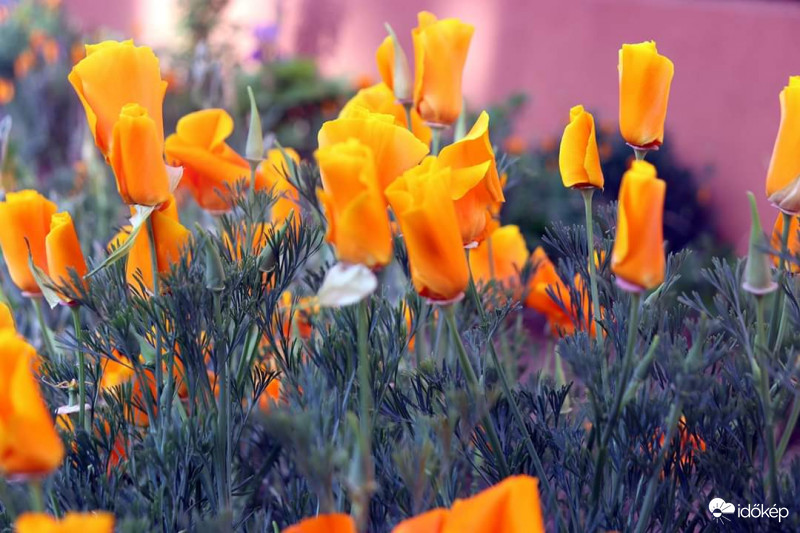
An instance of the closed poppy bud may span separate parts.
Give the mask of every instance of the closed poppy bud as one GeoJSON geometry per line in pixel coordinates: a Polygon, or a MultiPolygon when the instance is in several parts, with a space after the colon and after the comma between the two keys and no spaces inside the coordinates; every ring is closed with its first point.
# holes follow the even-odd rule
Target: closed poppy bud
{"type": "Polygon", "coordinates": [[[114,514],[107,512],[89,512],[85,513],[67,512],[60,520],[42,513],[24,513],[18,517],[13,530],[18,533],[113,533],[114,527],[114,514]]]}
{"type": "Polygon", "coordinates": [[[66,212],[53,214],[50,223],[50,231],[46,238],[47,263],[49,275],[57,285],[63,285],[72,286],[72,275],[69,270],[73,270],[82,278],[88,271],[71,216],[66,212]]]}
{"type": "Polygon", "coordinates": [[[480,115],[471,130],[460,140],[442,149],[436,160],[437,168],[450,167],[452,171],[451,180],[451,197],[454,201],[463,245],[469,246],[482,241],[487,235],[486,228],[491,216],[491,209],[495,208],[496,204],[504,202],[503,188],[498,174],[494,152],[489,137],[489,115],[484,111],[480,115]]]}
{"type": "Polygon", "coordinates": [[[10,308],[6,303],[0,302],[0,330],[10,329],[15,331],[15,324],[14,320],[13,315],[10,308]]]}
{"type": "Polygon", "coordinates": [[[414,103],[422,118],[430,123],[442,125],[451,125],[457,120],[462,108],[462,75],[474,27],[454,18],[439,20],[431,13],[423,11],[418,14],[418,26],[412,30],[415,58],[414,103]]]}
{"type": "Polygon", "coordinates": [[[300,158],[296,151],[290,148],[268,150],[266,157],[257,169],[256,176],[256,190],[264,190],[270,192],[273,196],[274,200],[270,208],[270,221],[276,224],[282,224],[293,211],[294,224],[298,223],[301,210],[298,191],[289,180],[289,166],[286,156],[290,158],[295,166],[300,164],[300,158]]]}
{"type": "Polygon", "coordinates": [[[56,212],[56,205],[34,190],[25,190],[17,192],[11,192],[6,195],[6,200],[0,203],[0,246],[12,280],[19,289],[29,295],[39,295],[41,291],[28,267],[29,247],[35,265],[46,272],[48,267],[45,239],[50,229],[51,216],[56,212]]]}
{"type": "Polygon", "coordinates": [[[666,184],[663,180],[657,179],[655,166],[643,161],[633,161],[631,167],[623,176],[619,194],[617,232],[612,252],[611,267],[617,278],[617,282],[627,290],[636,291],[654,288],[663,282],[665,273],[665,257],[663,245],[663,212],[666,184]]]}
{"type": "Polygon", "coordinates": [[[163,101],[167,85],[161,78],[158,59],[149,47],[136,47],[131,40],[122,42],[108,41],[93,45],[86,45],[86,56],[74,66],[69,76],[69,80],[83,104],[89,126],[98,148],[108,157],[112,146],[114,127],[125,104],[136,103],[143,107],[154,122],[157,142],[159,146],[163,143],[163,101]]]}
{"type": "Polygon", "coordinates": [[[418,164],[429,151],[429,147],[418,139],[404,127],[397,125],[392,115],[373,113],[364,108],[355,107],[347,116],[324,123],[318,134],[318,141],[320,149],[355,138],[371,149],[374,159],[379,185],[382,191],[399,176],[404,172],[418,164]]]}
{"type": "MultiPolygon", "coordinates": [[[[787,246],[787,251],[791,256],[796,257],[800,256],[800,222],[797,217],[790,217],[790,223],[788,231],[787,246]]],[[[779,212],[773,228],[771,241],[771,245],[774,250],[780,251],[782,247],[781,241],[784,230],[784,214],[779,212]]],[[[787,269],[794,273],[800,272],[800,267],[795,260],[787,260],[786,265],[787,269]]],[[[780,257],[774,256],[774,263],[777,267],[780,261],[780,257]]]]}
{"type": "Polygon", "coordinates": [[[356,528],[354,520],[351,516],[344,514],[328,514],[306,519],[284,530],[283,533],[356,533],[356,528]]]}
{"type": "MultiPolygon", "coordinates": [[[[345,118],[351,115],[354,109],[358,107],[364,108],[371,112],[392,115],[397,125],[408,129],[407,115],[403,105],[397,101],[392,91],[386,83],[379,83],[360,90],[344,105],[338,118],[345,118]]],[[[415,109],[410,109],[411,129],[414,136],[426,145],[430,145],[432,134],[431,128],[425,123],[415,109]]]]}
{"type": "Polygon", "coordinates": [[[314,153],[319,165],[323,189],[318,191],[318,196],[324,208],[328,226],[326,238],[336,249],[338,258],[345,263],[362,264],[370,268],[383,267],[392,260],[392,235],[387,210],[378,182],[372,153],[369,147],[353,138],[345,142],[321,148],[314,153]]]}
{"type": "Polygon", "coordinates": [[[781,110],[781,119],[767,174],[766,187],[766,193],[771,202],[790,214],[795,214],[800,206],[800,200],[797,193],[789,194],[790,190],[797,188],[797,180],[800,175],[800,158],[796,157],[800,150],[800,76],[791,76],[788,84],[781,92],[779,97],[781,110]],[[793,200],[790,205],[780,205],[790,199],[793,200]]]}
{"type": "Polygon", "coordinates": [[[766,251],[767,245],[766,237],[762,228],[755,197],[751,191],[747,193],[751,211],[751,229],[748,252],[742,286],[746,291],[759,296],[773,292],[777,289],[777,283],[773,281],[768,255],[766,251]]]}
{"type": "Polygon", "coordinates": [[[11,329],[0,330],[0,471],[5,476],[38,476],[45,475],[59,467],[64,457],[64,450],[62,442],[55,429],[53,420],[40,392],[38,385],[32,373],[32,367],[37,357],[35,349],[11,329]]]}
{"type": "Polygon", "coordinates": [[[570,110],[570,122],[566,127],[562,138],[559,153],[559,167],[564,186],[568,188],[574,187],[579,188],[594,187],[602,189],[604,182],[597,145],[594,119],[592,115],[584,110],[583,106],[577,105],[570,110]]]}
{"type": "Polygon", "coordinates": [[[624,44],[619,52],[619,116],[621,134],[627,143],[636,148],[645,149],[658,148],[663,142],[665,121],[668,103],[670,87],[674,72],[673,63],[666,57],[658,54],[654,40],[636,44],[624,44]]]}
{"type": "Polygon", "coordinates": [[[476,248],[470,252],[469,257],[470,267],[475,281],[487,283],[494,279],[507,288],[514,289],[520,289],[520,273],[528,260],[529,254],[524,238],[521,233],[518,226],[508,225],[499,228],[492,233],[476,248]]]}
{"type": "Polygon", "coordinates": [[[450,168],[434,169],[435,158],[427,158],[423,163],[405,173],[386,189],[386,195],[400,224],[407,248],[412,280],[416,291],[423,297],[436,301],[450,301],[461,297],[469,281],[469,273],[461,239],[455,207],[450,194],[450,168]]]}
{"type": "Polygon", "coordinates": [[[231,194],[237,183],[248,179],[250,175],[249,163],[232,149],[225,141],[233,132],[234,127],[233,120],[227,112],[221,109],[207,109],[185,115],[178,121],[175,132],[166,139],[165,150],[169,164],[182,166],[184,170],[181,185],[188,188],[199,205],[206,210],[214,212],[224,212],[231,208],[232,201],[231,194]]]}
{"type": "Polygon", "coordinates": [[[162,139],[159,134],[159,126],[148,114],[147,110],[139,104],[128,104],[123,107],[118,119],[113,128],[113,142],[109,156],[109,162],[114,172],[119,193],[124,203],[149,206],[153,206],[167,201],[171,195],[170,182],[163,156],[162,139]]]}
{"type": "Polygon", "coordinates": [[[412,82],[409,63],[406,55],[391,27],[387,23],[386,27],[390,34],[383,40],[376,53],[376,60],[381,78],[385,84],[389,87],[397,101],[403,103],[412,101],[412,82]]]}

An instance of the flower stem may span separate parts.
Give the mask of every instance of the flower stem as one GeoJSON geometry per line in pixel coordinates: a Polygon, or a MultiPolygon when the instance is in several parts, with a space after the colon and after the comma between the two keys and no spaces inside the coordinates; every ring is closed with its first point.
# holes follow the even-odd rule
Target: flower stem
{"type": "Polygon", "coordinates": [[[778,286],[779,289],[775,296],[770,324],[770,341],[769,345],[778,350],[782,344],[788,317],[786,310],[786,301],[783,286],[787,273],[787,267],[785,256],[788,251],[788,240],[792,219],[791,215],[785,213],[781,213],[783,225],[780,244],[781,246],[781,255],[779,261],[778,286]]]}
{"type": "MultiPolygon", "coordinates": [[[[152,334],[155,338],[155,367],[154,371],[156,390],[156,403],[158,407],[158,411],[155,416],[159,420],[165,416],[162,407],[163,374],[162,361],[163,356],[160,343],[160,336],[156,326],[152,334]]],[[[152,276],[154,297],[158,297],[160,292],[157,249],[152,214],[147,220],[152,276]]]]}
{"type": "MultiPolygon", "coordinates": [[[[476,390],[479,386],[478,380],[458,331],[455,315],[455,309],[454,305],[448,305],[443,308],[450,333],[456,345],[460,363],[462,367],[471,390],[476,390]]],[[[484,416],[483,422],[489,442],[498,463],[498,468],[500,472],[500,476],[504,478],[508,476],[510,472],[503,452],[502,447],[491,417],[488,414],[484,416]]]]}
{"type": "Polygon", "coordinates": [[[413,133],[412,120],[412,112],[413,102],[403,102],[403,107],[404,107],[408,130],[413,133]]]}
{"type": "Polygon", "coordinates": [[[432,140],[431,155],[438,155],[439,153],[441,141],[442,129],[441,127],[431,127],[432,135],[432,140]]]}
{"type": "Polygon", "coordinates": [[[78,425],[90,432],[91,423],[85,412],[86,396],[85,383],[86,379],[85,374],[85,355],[81,347],[82,339],[82,330],[80,318],[79,305],[71,307],[77,347],[78,381],[79,403],[78,425]]]}
{"type": "MultiPolygon", "coordinates": [[[[591,297],[593,309],[592,313],[595,326],[595,336],[597,345],[602,353],[603,343],[604,345],[601,324],[601,310],[597,280],[597,276],[594,252],[593,221],[592,201],[595,188],[588,188],[580,189],[584,201],[588,256],[588,267],[590,282],[591,297]]],[[[608,386],[608,362],[604,353],[601,362],[601,376],[604,393],[608,396],[609,391],[608,386]]]]}
{"type": "Polygon", "coordinates": [[[768,474],[766,482],[770,493],[772,502],[777,503],[779,496],[777,474],[777,455],[774,431],[774,416],[769,383],[768,365],[765,359],[767,353],[767,342],[764,315],[764,308],[765,304],[764,297],[756,294],[757,318],[756,358],[759,362],[760,370],[760,378],[759,389],[765,421],[764,438],[768,461],[768,474]]]}
{"type": "Polygon", "coordinates": [[[41,304],[40,298],[36,297],[31,297],[30,299],[35,309],[35,310],[42,334],[44,344],[49,356],[53,358],[57,357],[58,353],[56,352],[52,334],[46,323],[41,304]]]}
{"type": "Polygon", "coordinates": [[[33,479],[28,483],[31,509],[33,512],[42,513],[45,511],[42,488],[40,479],[33,479]]]}
{"type": "Polygon", "coordinates": [[[646,155],[648,151],[647,149],[635,148],[633,148],[634,153],[636,161],[637,160],[644,160],[646,155]]]}
{"type": "Polygon", "coordinates": [[[356,520],[359,531],[366,532],[369,524],[369,502],[373,489],[372,431],[371,423],[372,411],[372,395],[370,377],[370,367],[368,337],[369,333],[368,298],[364,298],[358,305],[357,314],[358,376],[359,386],[360,451],[361,455],[361,499],[357,507],[356,520]]]}

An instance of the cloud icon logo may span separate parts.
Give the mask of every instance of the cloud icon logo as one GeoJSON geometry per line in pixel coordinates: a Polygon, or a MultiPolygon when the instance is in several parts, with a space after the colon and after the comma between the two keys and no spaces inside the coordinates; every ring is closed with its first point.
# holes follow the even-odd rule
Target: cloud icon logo
{"type": "Polygon", "coordinates": [[[736,509],[734,504],[725,502],[722,498],[714,498],[709,503],[708,508],[715,520],[727,520],[727,517],[722,515],[734,514],[736,509]]]}

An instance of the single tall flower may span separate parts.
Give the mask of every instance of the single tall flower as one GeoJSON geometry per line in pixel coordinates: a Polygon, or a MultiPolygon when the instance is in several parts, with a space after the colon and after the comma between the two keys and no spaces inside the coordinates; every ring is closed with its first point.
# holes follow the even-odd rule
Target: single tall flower
{"type": "Polygon", "coordinates": [[[429,151],[429,147],[418,139],[407,129],[397,124],[393,115],[374,113],[362,107],[354,106],[347,116],[326,122],[318,132],[318,141],[320,149],[355,138],[371,149],[373,155],[380,188],[383,191],[402,173],[418,164],[429,151]]]}
{"type": "Polygon", "coordinates": [[[450,168],[434,169],[435,158],[427,158],[419,165],[406,172],[386,189],[386,195],[399,222],[407,247],[412,279],[416,291],[422,296],[435,301],[450,301],[461,297],[469,281],[469,273],[458,223],[456,209],[450,195],[450,168]]]}
{"type": "Polygon", "coordinates": [[[231,193],[236,183],[245,180],[249,180],[250,172],[249,163],[224,141],[233,133],[234,126],[232,117],[223,109],[207,109],[185,115],[177,123],[176,132],[167,138],[165,149],[170,164],[183,166],[184,170],[182,185],[188,188],[199,205],[205,209],[214,212],[221,212],[229,210],[232,202],[231,193]]]}
{"type": "Polygon", "coordinates": [[[323,189],[318,191],[319,199],[324,208],[328,224],[327,240],[335,246],[339,259],[347,263],[362,264],[370,268],[383,267],[392,260],[392,235],[385,203],[378,182],[371,149],[355,138],[317,150],[315,156],[319,164],[323,189]]]}
{"type": "Polygon", "coordinates": [[[468,246],[481,242],[487,235],[487,227],[493,208],[505,201],[502,184],[498,174],[494,152],[489,137],[489,115],[484,110],[479,116],[472,128],[462,139],[442,149],[435,161],[436,168],[451,167],[451,197],[454,201],[463,245],[468,246]]]}
{"type": "Polygon", "coordinates": [[[658,148],[663,142],[665,121],[668,103],[670,87],[674,72],[673,62],[659,53],[653,40],[636,44],[624,44],[619,52],[619,112],[620,130],[625,141],[635,148],[646,149],[658,148]]]}
{"type": "Polygon", "coordinates": [[[64,457],[64,450],[62,442],[55,429],[53,420],[40,392],[32,371],[37,356],[33,347],[11,329],[2,329],[0,333],[0,471],[5,476],[38,476],[45,475],[59,467],[64,457]]]}
{"type": "Polygon", "coordinates": [[[462,108],[462,75],[474,27],[454,18],[439,20],[431,13],[425,11],[418,13],[418,26],[412,30],[415,60],[414,104],[422,118],[428,122],[440,125],[451,125],[457,120],[462,108]]]}
{"type": "Polygon", "coordinates": [[[796,191],[800,172],[800,160],[797,156],[800,151],[800,76],[791,76],[788,84],[781,92],[779,97],[781,110],[781,118],[767,174],[766,187],[767,197],[783,211],[792,214],[796,214],[800,205],[800,192],[796,191]]]}
{"type": "Polygon", "coordinates": [[[131,41],[107,41],[86,47],[86,56],[72,68],[69,79],[84,107],[89,127],[97,145],[113,168],[119,192],[126,204],[157,205],[167,200],[170,193],[170,180],[163,160],[163,101],[167,85],[161,78],[158,59],[149,47],[135,47],[131,41]]]}
{"type": "Polygon", "coordinates": [[[584,110],[583,106],[579,105],[570,109],[570,121],[564,131],[561,141],[559,153],[559,167],[564,186],[568,188],[583,188],[590,187],[603,188],[604,182],[597,145],[594,119],[592,115],[584,110]]]}
{"type": "Polygon", "coordinates": [[[0,202],[0,246],[12,280],[19,289],[29,295],[40,295],[41,291],[30,270],[28,260],[30,246],[30,253],[36,266],[47,272],[48,268],[46,238],[51,226],[51,218],[57,209],[56,205],[34,190],[24,190],[17,192],[8,192],[5,201],[0,202]]]}
{"type": "Polygon", "coordinates": [[[663,236],[663,211],[666,188],[666,182],[657,178],[655,166],[643,161],[633,161],[631,167],[623,176],[619,195],[617,232],[612,253],[611,268],[617,277],[617,281],[626,289],[636,291],[654,288],[663,282],[665,273],[665,258],[663,236]]]}

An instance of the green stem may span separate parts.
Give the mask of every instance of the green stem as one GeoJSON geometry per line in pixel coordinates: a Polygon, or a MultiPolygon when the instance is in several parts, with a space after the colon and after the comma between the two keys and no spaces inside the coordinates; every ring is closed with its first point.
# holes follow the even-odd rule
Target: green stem
{"type": "Polygon", "coordinates": [[[79,308],[78,305],[71,307],[77,347],[78,377],[79,405],[78,426],[84,428],[88,432],[91,428],[91,423],[85,412],[86,397],[85,384],[86,379],[85,374],[85,354],[81,348],[82,338],[82,329],[81,325],[79,308]]]}
{"type": "Polygon", "coordinates": [[[41,304],[40,298],[36,297],[31,297],[30,299],[35,309],[35,310],[42,334],[44,344],[49,356],[54,358],[58,356],[55,347],[51,332],[46,323],[41,304]]]}
{"type": "Polygon", "coordinates": [[[792,219],[792,216],[782,212],[782,216],[783,228],[781,236],[781,256],[779,260],[779,264],[778,285],[779,289],[774,300],[773,311],[770,327],[770,345],[774,350],[780,348],[782,344],[788,320],[788,315],[786,307],[786,300],[783,287],[787,274],[787,266],[785,257],[788,252],[788,241],[792,219]],[[776,337],[774,326],[777,316],[779,316],[777,333],[776,337]]]}
{"type": "MultiPolygon", "coordinates": [[[[155,378],[157,411],[156,416],[158,421],[165,416],[162,407],[163,375],[162,360],[163,356],[160,343],[160,336],[157,326],[152,333],[155,338],[155,365],[154,374],[155,378]]],[[[147,220],[147,225],[149,242],[154,298],[160,296],[160,291],[157,250],[152,215],[147,220]]]]}
{"type": "MultiPolygon", "coordinates": [[[[478,390],[479,386],[478,380],[458,331],[455,315],[455,308],[452,304],[442,308],[444,312],[451,335],[456,345],[460,363],[462,367],[471,390],[473,391],[478,390]]],[[[502,447],[491,417],[487,414],[483,419],[484,426],[491,446],[497,460],[501,478],[507,477],[510,473],[506,459],[503,453],[502,447]]]]}
{"type": "MultiPolygon", "coordinates": [[[[602,329],[600,324],[601,316],[601,309],[599,297],[595,259],[594,254],[593,219],[592,202],[594,191],[594,187],[579,189],[584,201],[588,256],[588,268],[590,280],[590,286],[593,311],[593,320],[595,324],[595,336],[597,345],[602,353],[603,343],[602,329]]],[[[602,354],[601,367],[601,376],[603,391],[607,397],[609,393],[608,378],[608,361],[604,354],[602,354]]]]}
{"type": "Polygon", "coordinates": [[[29,492],[31,509],[33,512],[42,513],[45,511],[42,488],[40,479],[32,479],[28,484],[29,488],[29,492]]]}
{"type": "Polygon", "coordinates": [[[601,488],[604,469],[608,453],[608,442],[619,417],[623,398],[631,369],[634,351],[638,335],[639,317],[639,310],[642,294],[634,291],[631,295],[631,306],[628,324],[628,335],[625,354],[621,363],[621,370],[609,419],[601,438],[592,493],[593,508],[596,508],[601,488]]]}
{"type": "MultiPolygon", "coordinates": [[[[230,410],[230,383],[228,350],[223,346],[221,355],[224,359],[218,369],[219,399],[217,406],[218,428],[218,439],[221,457],[220,462],[221,470],[218,491],[224,510],[230,510],[231,494],[230,487],[231,459],[229,422],[230,410]]],[[[219,293],[215,292],[213,296],[213,301],[215,320],[218,328],[222,328],[222,323],[219,293]]]]}
{"type": "Polygon", "coordinates": [[[412,112],[413,102],[404,102],[403,105],[405,112],[408,130],[413,133],[412,120],[412,112]]]}
{"type": "Polygon", "coordinates": [[[768,459],[768,474],[766,482],[769,488],[772,503],[777,503],[779,496],[777,476],[777,455],[774,431],[774,416],[769,384],[768,365],[765,359],[767,353],[767,342],[764,315],[764,308],[765,304],[764,297],[756,294],[757,321],[756,358],[759,362],[760,370],[760,380],[759,389],[765,421],[765,433],[764,437],[768,459]]]}
{"type": "Polygon", "coordinates": [[[656,490],[661,476],[661,471],[668,455],[678,425],[679,419],[682,409],[682,398],[679,397],[671,406],[667,421],[667,435],[664,441],[664,445],[661,449],[649,481],[641,513],[639,515],[635,533],[642,533],[647,530],[648,523],[655,501],[656,490]]]}
{"type": "Polygon", "coordinates": [[[357,507],[357,514],[356,519],[359,531],[366,532],[369,522],[369,502],[373,488],[372,431],[371,423],[372,411],[372,394],[370,378],[370,365],[368,339],[369,331],[368,298],[364,298],[358,305],[357,314],[358,375],[359,385],[359,401],[361,472],[362,476],[361,499],[357,507]]]}
{"type": "Polygon", "coordinates": [[[636,161],[637,160],[645,160],[645,157],[648,151],[647,149],[633,148],[634,153],[636,161]]]}
{"type": "Polygon", "coordinates": [[[796,426],[798,419],[800,416],[800,396],[795,395],[792,405],[792,408],[781,438],[776,455],[776,462],[779,464],[785,453],[789,443],[789,441],[796,426]]]}
{"type": "Polygon", "coordinates": [[[431,155],[439,155],[440,146],[441,142],[442,128],[437,126],[431,127],[432,135],[432,142],[431,155]]]}

